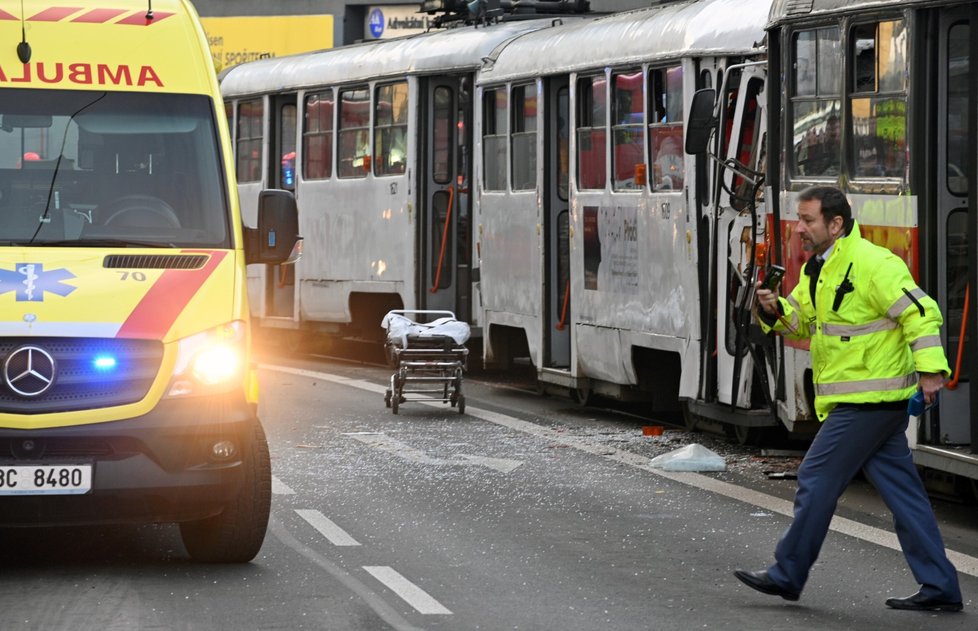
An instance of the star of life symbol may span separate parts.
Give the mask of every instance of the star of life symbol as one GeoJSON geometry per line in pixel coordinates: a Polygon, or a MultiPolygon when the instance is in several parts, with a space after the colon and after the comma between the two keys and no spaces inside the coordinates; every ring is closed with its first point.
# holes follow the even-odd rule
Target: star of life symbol
{"type": "Polygon", "coordinates": [[[43,301],[45,292],[50,292],[65,297],[77,288],[62,282],[76,277],[65,268],[48,271],[44,271],[42,263],[17,263],[13,271],[0,269],[0,295],[12,291],[16,291],[16,301],[27,301],[38,302],[43,301]]]}

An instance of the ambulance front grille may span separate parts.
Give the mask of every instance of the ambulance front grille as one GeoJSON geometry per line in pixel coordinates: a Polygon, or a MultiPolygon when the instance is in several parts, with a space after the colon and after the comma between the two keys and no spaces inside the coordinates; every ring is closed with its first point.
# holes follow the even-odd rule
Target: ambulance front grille
{"type": "MultiPolygon", "coordinates": [[[[145,397],[158,373],[163,355],[163,345],[160,341],[144,340],[69,338],[24,338],[0,338],[0,413],[33,414],[76,411],[125,405],[140,401],[145,397]],[[36,379],[17,378],[24,373],[23,352],[9,362],[10,355],[26,346],[35,347],[53,358],[55,366],[53,382],[48,389],[35,396],[24,396],[23,392],[40,390],[48,376],[42,374],[36,379]]],[[[49,362],[43,359],[43,354],[35,351],[35,371],[44,372],[49,370],[49,362]]]]}
{"type": "Polygon", "coordinates": [[[209,258],[207,255],[108,255],[103,259],[103,268],[144,269],[199,269],[203,267],[209,258]]]}

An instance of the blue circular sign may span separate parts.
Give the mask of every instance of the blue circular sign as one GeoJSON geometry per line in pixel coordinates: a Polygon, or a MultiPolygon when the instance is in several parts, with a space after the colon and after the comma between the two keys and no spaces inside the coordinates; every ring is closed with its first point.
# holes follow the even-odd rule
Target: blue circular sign
{"type": "Polygon", "coordinates": [[[379,8],[374,8],[371,12],[369,18],[369,26],[371,35],[375,38],[380,38],[384,32],[385,24],[384,16],[382,10],[379,8]]]}

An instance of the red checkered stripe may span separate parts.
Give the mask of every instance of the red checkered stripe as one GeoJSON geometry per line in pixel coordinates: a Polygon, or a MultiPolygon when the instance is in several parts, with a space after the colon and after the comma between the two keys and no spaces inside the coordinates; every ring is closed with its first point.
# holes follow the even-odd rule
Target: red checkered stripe
{"type": "MultiPolygon", "coordinates": [[[[65,21],[81,23],[100,24],[109,23],[127,25],[149,26],[157,23],[173,15],[173,12],[153,12],[153,20],[147,20],[145,10],[132,11],[125,9],[116,9],[104,8],[86,9],[82,7],[50,7],[25,19],[29,22],[60,22],[65,21]]],[[[0,20],[19,20],[20,18],[0,8],[0,20]]]]}

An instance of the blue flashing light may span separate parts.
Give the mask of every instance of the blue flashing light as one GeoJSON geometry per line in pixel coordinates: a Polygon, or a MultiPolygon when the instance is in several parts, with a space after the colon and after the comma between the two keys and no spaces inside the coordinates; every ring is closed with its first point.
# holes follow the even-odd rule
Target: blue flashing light
{"type": "Polygon", "coordinates": [[[110,355],[99,355],[94,359],[93,364],[96,369],[100,371],[107,371],[114,370],[117,365],[117,361],[115,357],[110,355]]]}

